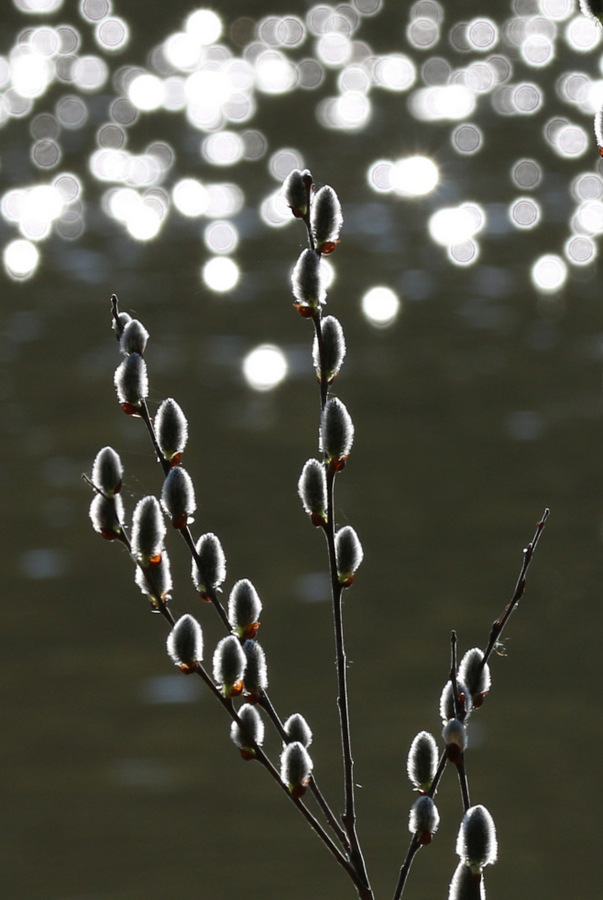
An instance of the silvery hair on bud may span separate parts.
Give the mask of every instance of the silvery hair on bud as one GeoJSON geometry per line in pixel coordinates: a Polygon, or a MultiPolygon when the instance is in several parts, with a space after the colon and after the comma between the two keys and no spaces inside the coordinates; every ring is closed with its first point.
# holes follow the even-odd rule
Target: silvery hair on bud
{"type": "Polygon", "coordinates": [[[239,718],[243,727],[241,728],[237,722],[233,721],[231,725],[230,734],[231,739],[238,748],[251,748],[251,742],[255,742],[258,746],[262,745],[264,738],[264,724],[256,707],[249,704],[243,704],[238,711],[239,718]]]}
{"type": "Polygon", "coordinates": [[[318,337],[315,333],[312,352],[314,365],[319,375],[329,381],[339,372],[345,356],[346,348],[343,329],[339,321],[334,316],[326,316],[321,321],[322,343],[322,362],[320,356],[318,337]]]}
{"type": "Polygon", "coordinates": [[[463,751],[467,745],[467,734],[466,727],[458,718],[451,718],[444,726],[442,730],[442,737],[447,745],[456,745],[463,751]]]}
{"type": "Polygon", "coordinates": [[[337,397],[331,397],[326,403],[322,413],[321,422],[321,449],[325,454],[328,460],[345,458],[349,455],[353,443],[354,433],[354,428],[352,420],[344,404],[337,397]]]}
{"type": "Polygon", "coordinates": [[[120,337],[120,351],[125,355],[133,353],[143,354],[150,334],[138,319],[130,319],[125,326],[120,337]]]}
{"type": "Polygon", "coordinates": [[[310,776],[313,768],[313,764],[310,756],[302,743],[295,741],[285,746],[282,752],[280,760],[281,766],[281,778],[282,782],[290,787],[298,786],[305,783],[310,776]]]}
{"type": "Polygon", "coordinates": [[[308,197],[306,184],[309,179],[310,184],[312,181],[311,173],[306,169],[302,171],[295,169],[287,176],[283,184],[282,192],[288,205],[296,217],[306,216],[307,210],[308,197]]]}
{"type": "Polygon", "coordinates": [[[119,455],[110,447],[108,446],[101,449],[97,454],[94,461],[92,471],[92,482],[94,486],[108,496],[112,496],[120,491],[122,486],[123,469],[119,455]]]}
{"type": "Polygon", "coordinates": [[[436,773],[438,762],[438,748],[434,737],[426,731],[420,731],[413,740],[409,752],[407,763],[407,770],[409,779],[414,786],[424,791],[429,790],[436,773]]]}
{"type": "Polygon", "coordinates": [[[242,636],[246,628],[254,623],[258,622],[262,607],[258,593],[252,583],[247,579],[241,579],[235,583],[229,595],[228,608],[228,618],[232,629],[242,636]]]}
{"type": "Polygon", "coordinates": [[[155,416],[154,424],[157,441],[162,453],[167,460],[171,460],[175,455],[184,452],[188,437],[188,425],[187,420],[178,403],[171,398],[167,398],[160,405],[155,416]]]}
{"type": "Polygon", "coordinates": [[[116,336],[119,340],[123,331],[128,323],[130,322],[132,317],[126,312],[119,312],[116,319],[114,316],[111,323],[112,329],[116,332],[116,336]]]}
{"type": "Polygon", "coordinates": [[[101,494],[96,494],[93,498],[90,505],[89,514],[94,530],[104,536],[117,535],[121,532],[124,513],[123,502],[120,495],[111,497],[107,497],[101,494]]]}
{"type": "Polygon", "coordinates": [[[496,862],[498,849],[495,825],[490,812],[482,805],[476,805],[467,810],[463,817],[457,840],[456,851],[464,863],[475,871],[479,871],[486,866],[496,862]]]}
{"type": "Polygon", "coordinates": [[[138,501],[134,511],[131,538],[132,554],[147,566],[150,560],[162,552],[166,531],[166,527],[159,503],[152,494],[138,501]]]}
{"type": "Polygon", "coordinates": [[[427,795],[423,795],[417,799],[411,808],[409,816],[409,831],[413,834],[418,833],[419,835],[428,834],[432,834],[436,832],[440,821],[440,817],[436,806],[432,798],[427,795]]]}
{"type": "Polygon", "coordinates": [[[135,582],[140,589],[142,593],[147,595],[157,602],[166,600],[173,587],[169,557],[163,549],[159,561],[154,566],[147,566],[137,565],[135,575],[135,582]]]}
{"type": "Polygon", "coordinates": [[[189,614],[185,614],[176,622],[167,639],[167,652],[176,665],[192,666],[202,661],[203,655],[203,637],[201,627],[196,619],[189,614]]]}
{"type": "Polygon", "coordinates": [[[603,17],[603,0],[579,0],[580,11],[586,16],[601,22],[603,17]]]}
{"type": "Polygon", "coordinates": [[[252,693],[256,693],[267,690],[268,682],[266,658],[263,648],[254,640],[248,640],[243,643],[242,648],[246,657],[245,680],[245,686],[246,690],[252,693]]]}
{"type": "Polygon", "coordinates": [[[137,407],[148,395],[148,378],[146,364],[141,355],[137,353],[130,353],[122,362],[115,371],[114,382],[118,397],[120,403],[128,403],[137,407]]]}
{"type": "Polygon", "coordinates": [[[311,207],[310,216],[311,229],[318,251],[324,243],[337,242],[343,223],[343,217],[340,202],[336,193],[330,185],[325,185],[317,191],[313,198],[311,207]]]}
{"type": "Polygon", "coordinates": [[[197,560],[193,559],[191,575],[194,586],[198,591],[209,589],[215,590],[223,583],[226,577],[226,559],[220,542],[215,534],[210,532],[201,536],[196,545],[197,560]]]}
{"type": "Polygon", "coordinates": [[[174,527],[181,528],[185,525],[188,518],[194,514],[196,507],[196,501],[193,483],[187,471],[179,465],[170,469],[164,481],[161,496],[161,501],[164,509],[171,519],[174,527]]]}
{"type": "Polygon", "coordinates": [[[297,741],[307,748],[311,744],[313,736],[310,728],[305,718],[300,713],[294,713],[286,720],[283,727],[288,737],[290,743],[297,741]]]}
{"type": "Polygon", "coordinates": [[[477,648],[472,648],[464,654],[459,666],[458,676],[460,681],[466,685],[471,698],[485,694],[490,690],[491,682],[490,670],[487,663],[482,665],[484,655],[481,649],[477,648]]]}
{"type": "Polygon", "coordinates": [[[448,900],[485,900],[486,897],[483,878],[481,874],[476,874],[467,866],[461,862],[457,867],[454,873],[450,886],[448,900]]]}
{"type": "MultiPolygon", "coordinates": [[[[442,722],[446,723],[449,719],[457,717],[457,711],[455,707],[454,693],[451,680],[448,680],[444,686],[440,698],[439,709],[442,722]]],[[[461,679],[457,676],[457,687],[462,709],[465,714],[468,714],[471,708],[471,695],[468,688],[461,679]]]]}
{"type": "Polygon", "coordinates": [[[220,640],[215,650],[213,658],[213,671],[214,681],[225,688],[232,686],[243,680],[246,663],[246,658],[239,641],[233,634],[220,640]]]}
{"type": "Polygon", "coordinates": [[[327,491],[325,470],[323,464],[315,459],[309,459],[304,465],[298,484],[298,492],[305,510],[309,514],[313,513],[326,517],[327,507],[327,491]]]}
{"type": "Polygon", "coordinates": [[[324,283],[324,275],[320,255],[313,250],[305,249],[300,255],[295,266],[291,277],[293,294],[298,303],[316,308],[326,302],[326,289],[324,283]]]}
{"type": "Polygon", "coordinates": [[[338,576],[341,581],[345,581],[350,578],[355,574],[361,563],[363,558],[363,550],[359,539],[354,529],[350,526],[345,525],[335,535],[335,546],[338,576]]]}

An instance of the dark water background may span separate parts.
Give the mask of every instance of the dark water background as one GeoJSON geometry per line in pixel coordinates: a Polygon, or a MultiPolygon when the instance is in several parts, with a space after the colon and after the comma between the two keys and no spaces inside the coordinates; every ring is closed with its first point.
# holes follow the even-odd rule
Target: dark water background
{"type": "MultiPolygon", "coordinates": [[[[449,634],[456,628],[462,650],[486,643],[490,624],[511,596],[524,547],[546,505],[552,512],[530,574],[526,596],[508,628],[505,656],[494,658],[492,695],[475,721],[467,760],[473,801],[489,807],[499,828],[500,860],[487,874],[488,897],[598,897],[601,822],[601,609],[603,489],[602,355],[603,329],[598,264],[571,267],[563,290],[542,295],[529,280],[530,267],[542,253],[562,253],[573,213],[572,178],[600,170],[595,147],[577,159],[557,156],[542,137],[545,122],[567,115],[590,133],[590,115],[564,106],[555,87],[563,72],[577,69],[597,79],[599,54],[578,55],[561,42],[552,65],[531,71],[512,55],[516,75],[541,85],[545,102],[537,116],[499,116],[482,97],[472,118],[485,132],[484,151],[464,159],[450,148],[451,122],[420,123],[408,113],[406,93],[373,92],[373,117],[355,134],[325,129],[314,118],[318,95],[335,93],[333,72],[318,91],[261,97],[252,123],[274,148],[296,147],[319,180],[337,188],[346,220],[328,307],[344,325],[350,355],[336,386],[357,424],[353,456],[338,485],[338,522],[354,524],[364,544],[365,562],[345,601],[359,823],[377,898],[391,896],[408,841],[407,812],[413,798],[405,774],[407,748],[418,729],[439,730],[437,700],[449,666],[449,634]],[[426,233],[431,212],[468,199],[489,210],[477,264],[456,267],[426,233]],[[375,194],[365,176],[371,162],[417,153],[435,157],[440,168],[440,187],[420,200],[375,194]],[[506,206],[518,192],[508,175],[515,159],[535,157],[543,168],[541,225],[525,232],[506,225],[506,206]],[[373,284],[386,284],[402,296],[402,312],[390,329],[374,329],[360,313],[359,297],[373,284]]],[[[2,275],[2,398],[3,578],[0,892],[11,900],[157,900],[177,896],[344,900],[354,892],[315,838],[257,766],[240,762],[218,704],[173,670],[164,652],[165,629],[133,584],[127,556],[92,533],[87,517],[89,495],[80,478],[101,446],[111,444],[123,455],[127,506],[161,486],[141,425],[120,413],[111,384],[118,354],[109,326],[109,297],[113,290],[150,330],[151,401],[173,395],[188,414],[191,436],[185,464],[195,478],[199,504],[196,528],[217,532],[228,556],[229,584],[249,576],[265,602],[260,638],[268,656],[272,699],[284,716],[299,709],[312,722],[316,773],[336,806],[340,793],[332,636],[328,603],[322,601],[323,546],[300,509],[295,486],[303,462],[315,452],[318,400],[309,358],[310,328],[290,307],[289,271],[304,242],[301,226],[270,230],[257,215],[258,205],[277,186],[264,159],[225,173],[245,191],[237,256],[242,278],[231,294],[213,294],[198,279],[207,254],[198,222],[174,215],[154,241],[138,243],[100,211],[101,187],[86,170],[97,127],[114,95],[109,88],[89,96],[91,131],[70,149],[63,163],[86,180],[86,231],[77,242],[50,236],[37,274],[21,283],[2,275]],[[239,374],[242,356],[264,341],[283,348],[291,375],[272,392],[255,393],[239,374]]],[[[443,824],[433,845],[419,854],[406,892],[415,900],[447,896],[461,804],[450,772],[438,795],[443,824]]],[[[377,53],[408,52],[420,66],[430,54],[465,64],[445,36],[455,23],[476,17],[473,3],[447,9],[441,44],[429,51],[414,50],[403,36],[412,8],[387,2],[377,16],[365,18],[355,34],[377,53]]],[[[181,24],[190,7],[180,2],[115,7],[131,26],[132,41],[117,62],[145,66],[150,49],[181,24]]],[[[224,178],[198,159],[201,134],[179,117],[158,113],[140,117],[131,143],[166,140],[176,148],[178,177],[224,178]]],[[[3,191],[42,179],[28,159],[28,121],[15,118],[1,132],[0,181],[3,191]]],[[[200,616],[209,649],[222,634],[189,588],[187,554],[173,541],[174,608],[200,616]]],[[[223,5],[224,34],[241,16],[306,15],[308,5],[265,1],[223,5]]],[[[32,19],[11,8],[0,27],[4,54],[32,19]]],[[[496,2],[487,12],[499,24],[539,8],[496,2]]],[[[42,20],[82,24],[75,3],[42,20]]],[[[0,231],[3,246],[17,234],[3,221],[0,231]]],[[[36,113],[55,102],[52,90],[36,105],[36,113]]]]}

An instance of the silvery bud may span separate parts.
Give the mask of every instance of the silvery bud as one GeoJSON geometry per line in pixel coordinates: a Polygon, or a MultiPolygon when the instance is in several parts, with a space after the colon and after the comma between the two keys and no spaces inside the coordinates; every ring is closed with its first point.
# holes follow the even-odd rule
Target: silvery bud
{"type": "Polygon", "coordinates": [[[123,329],[120,339],[120,351],[125,355],[136,353],[142,355],[144,353],[149,336],[148,332],[139,320],[130,318],[123,329]]]}
{"type": "Polygon", "coordinates": [[[345,587],[350,586],[354,580],[356,572],[362,561],[363,557],[363,550],[361,544],[355,531],[351,526],[345,526],[335,533],[335,545],[338,581],[345,587]]]}
{"type": "Polygon", "coordinates": [[[473,648],[465,653],[460,663],[458,675],[460,681],[466,685],[473,707],[478,707],[482,705],[485,695],[489,692],[491,685],[491,680],[490,669],[487,663],[483,663],[484,655],[480,648],[473,648]]]}
{"type": "Polygon", "coordinates": [[[295,713],[290,716],[285,722],[283,727],[288,737],[288,743],[298,742],[307,748],[311,744],[313,737],[311,729],[305,719],[301,714],[295,713]]]}
{"type": "Polygon", "coordinates": [[[438,751],[436,742],[433,736],[426,731],[422,731],[413,738],[408,757],[407,766],[408,776],[412,784],[422,792],[426,793],[430,788],[436,773],[438,762],[438,751]]]}
{"type": "Polygon", "coordinates": [[[148,395],[149,390],[146,363],[140,354],[131,352],[122,362],[116,370],[114,377],[114,382],[119,402],[126,413],[133,414],[137,412],[148,395]]]}
{"type": "Polygon", "coordinates": [[[341,207],[337,194],[330,186],[326,185],[317,191],[313,198],[311,207],[310,216],[311,231],[314,239],[317,252],[327,254],[334,250],[338,241],[343,222],[341,207]]]}
{"type": "Polygon", "coordinates": [[[141,563],[136,567],[135,576],[135,581],[142,593],[148,595],[154,608],[163,603],[167,603],[170,599],[169,595],[173,587],[169,557],[163,549],[161,554],[147,565],[141,563]]]}
{"type": "Polygon", "coordinates": [[[324,285],[324,275],[320,255],[313,250],[305,249],[300,255],[292,274],[292,289],[298,308],[304,311],[304,314],[310,315],[326,302],[326,289],[324,285]]]}
{"type": "Polygon", "coordinates": [[[437,830],[439,824],[440,818],[437,808],[432,798],[427,795],[423,795],[417,799],[411,808],[409,818],[409,830],[413,835],[416,834],[421,845],[425,845],[430,843],[433,835],[437,830]]]}
{"type": "MultiPolygon", "coordinates": [[[[132,317],[126,312],[117,313],[117,317],[112,316],[111,325],[112,329],[115,331],[117,340],[120,341],[121,336],[126,325],[130,322],[132,317]]],[[[114,294],[112,299],[117,305],[117,298],[114,294]]]]}
{"type": "Polygon", "coordinates": [[[158,562],[163,548],[166,531],[164,520],[158,500],[154,496],[150,495],[139,501],[134,510],[131,538],[132,555],[144,566],[158,562]]]}
{"type": "Polygon", "coordinates": [[[348,457],[353,443],[354,433],[354,428],[352,420],[344,404],[337,397],[331,397],[324,406],[321,419],[320,442],[320,449],[324,452],[327,462],[343,462],[348,457]]]}
{"type": "Polygon", "coordinates": [[[467,736],[466,727],[458,718],[451,718],[444,726],[442,732],[442,736],[445,742],[447,755],[449,760],[454,763],[458,763],[467,744],[467,736]]]}
{"type": "Polygon", "coordinates": [[[294,216],[298,218],[304,218],[308,211],[308,202],[309,192],[313,181],[311,173],[306,168],[302,171],[295,169],[288,175],[283,184],[283,194],[288,205],[291,209],[294,216]]]}
{"type": "Polygon", "coordinates": [[[203,657],[203,637],[201,627],[196,619],[189,614],[185,614],[176,622],[167,639],[167,651],[174,663],[186,674],[196,671],[203,657]]]}
{"type": "Polygon", "coordinates": [[[177,402],[171,398],[167,398],[160,405],[155,416],[154,425],[157,442],[165,459],[174,465],[179,462],[188,440],[188,422],[177,402]]]}
{"type": "Polygon", "coordinates": [[[603,4],[602,0],[579,0],[580,10],[586,16],[603,24],[603,4]]]}
{"type": "Polygon", "coordinates": [[[472,872],[480,872],[485,866],[495,863],[497,858],[497,841],[495,825],[490,812],[482,805],[476,805],[467,810],[463,817],[457,840],[456,851],[465,865],[471,868],[472,872]]]}
{"type": "Polygon", "coordinates": [[[246,658],[239,641],[233,634],[219,641],[213,656],[213,677],[225,697],[236,696],[242,692],[246,662],[246,658]]]}
{"type": "Polygon", "coordinates": [[[299,798],[303,795],[310,780],[313,764],[310,756],[302,743],[296,741],[286,745],[282,752],[280,760],[281,768],[280,767],[281,779],[294,797],[299,798]]]}
{"type": "Polygon", "coordinates": [[[107,446],[100,450],[96,456],[93,465],[91,480],[95,487],[101,491],[106,497],[111,497],[120,492],[122,485],[123,469],[119,455],[110,447],[107,446]]]}
{"type": "Polygon", "coordinates": [[[197,558],[193,559],[191,576],[195,588],[200,592],[202,599],[209,600],[207,591],[216,591],[226,578],[226,565],[225,556],[220,542],[216,535],[210,532],[201,536],[196,545],[197,558]]]}
{"type": "Polygon", "coordinates": [[[89,514],[94,530],[104,538],[111,541],[114,540],[122,535],[122,525],[124,513],[123,503],[120,494],[109,498],[101,494],[96,494],[93,498],[90,505],[89,514]]]}
{"type": "Polygon", "coordinates": [[[228,618],[233,632],[243,639],[249,639],[254,637],[259,627],[259,617],[262,609],[262,605],[258,594],[252,583],[247,579],[241,579],[235,583],[229,595],[228,610],[228,618]]]}
{"type": "Polygon", "coordinates": [[[483,876],[479,873],[475,873],[467,866],[462,862],[457,866],[450,885],[448,900],[485,900],[486,896],[483,881],[483,876]]]}
{"type": "Polygon", "coordinates": [[[326,316],[321,321],[322,349],[322,360],[320,352],[320,347],[317,333],[314,337],[312,354],[319,381],[325,380],[329,385],[339,372],[345,356],[346,348],[343,329],[339,321],[334,316],[326,316]]]}
{"type": "Polygon", "coordinates": [[[309,459],[304,465],[298,484],[298,492],[303,504],[304,510],[310,515],[313,525],[318,526],[324,525],[327,520],[327,510],[328,506],[326,476],[324,465],[316,459],[309,459]]]}
{"type": "Polygon", "coordinates": [[[192,481],[187,471],[179,466],[170,469],[164,481],[161,496],[161,502],[164,509],[170,518],[173,526],[180,530],[186,527],[196,509],[195,493],[192,481]]]}
{"type": "Polygon", "coordinates": [[[268,686],[267,668],[265,654],[261,646],[254,640],[246,640],[242,646],[243,651],[246,657],[246,664],[244,682],[245,690],[251,703],[257,703],[268,686]]]}
{"type": "Polygon", "coordinates": [[[256,750],[254,745],[261,746],[264,739],[264,725],[257,709],[249,704],[243,704],[239,710],[238,715],[242,725],[239,725],[236,721],[232,722],[230,730],[230,737],[234,744],[240,749],[242,758],[248,761],[256,757],[256,750]]]}
{"type": "MultiPolygon", "coordinates": [[[[444,686],[440,698],[439,707],[441,720],[445,724],[449,719],[457,717],[457,710],[455,704],[454,692],[452,683],[449,679],[444,686]]],[[[460,677],[457,677],[457,690],[461,708],[459,714],[466,718],[471,709],[471,696],[469,690],[460,677]]]]}

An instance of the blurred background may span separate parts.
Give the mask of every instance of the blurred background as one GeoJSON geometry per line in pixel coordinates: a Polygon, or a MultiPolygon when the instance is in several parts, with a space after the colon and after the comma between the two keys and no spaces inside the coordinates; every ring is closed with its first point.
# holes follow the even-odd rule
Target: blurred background
{"type": "MultiPolygon", "coordinates": [[[[336,6],[288,0],[237,0],[198,9],[188,2],[15,0],[5,3],[0,27],[1,473],[4,516],[0,885],[9,900],[159,900],[176,895],[255,900],[354,897],[352,886],[258,765],[243,764],[228,737],[229,724],[213,699],[175,670],[165,653],[166,627],[133,583],[133,567],[125,552],[94,535],[88,519],[89,491],[80,478],[106,443],[123,456],[127,510],[162,483],[141,423],[122,414],[111,383],[119,354],[110,327],[110,294],[148,327],[151,406],[172,395],[189,416],[190,440],[184,463],[195,481],[199,506],[193,531],[218,533],[229,563],[226,590],[239,578],[250,577],[265,603],[259,639],[268,655],[271,697],[283,717],[300,710],[313,728],[315,773],[336,809],[341,802],[334,654],[322,537],[308,524],[295,490],[301,466],[317,452],[318,395],[310,357],[312,328],[291,307],[290,272],[306,238],[278,195],[283,178],[297,166],[336,188],[345,212],[342,242],[332,257],[327,310],[344,324],[349,356],[333,390],[347,405],[357,427],[353,455],[337,486],[337,523],[355,526],[366,557],[345,606],[360,831],[377,899],[391,897],[408,843],[407,815],[414,798],[405,774],[407,747],[421,728],[439,735],[438,697],[449,668],[449,631],[457,629],[460,651],[486,644],[491,623],[511,597],[525,547],[545,507],[552,510],[519,607],[492,664],[494,688],[471,728],[467,761],[473,802],[487,805],[497,823],[501,859],[487,874],[488,897],[598,897],[602,791],[600,670],[603,492],[603,331],[598,256],[603,225],[603,177],[591,121],[603,101],[601,28],[581,15],[574,0],[495,0],[484,13],[469,2],[358,0],[336,6]]],[[[443,823],[433,844],[417,856],[405,895],[416,900],[447,896],[460,813],[459,789],[449,771],[437,796],[443,823]]],[[[209,660],[222,631],[191,588],[185,547],[172,538],[173,609],[200,617],[209,660]]],[[[270,735],[266,748],[277,758],[280,744],[270,735]]]]}

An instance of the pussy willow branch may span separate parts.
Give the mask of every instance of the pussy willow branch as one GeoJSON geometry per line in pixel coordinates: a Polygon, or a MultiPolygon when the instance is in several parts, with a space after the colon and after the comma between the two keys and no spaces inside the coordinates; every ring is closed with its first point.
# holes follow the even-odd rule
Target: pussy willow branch
{"type": "MultiPolygon", "coordinates": [[[[320,789],[314,776],[312,775],[309,786],[328,823],[333,830],[346,854],[350,854],[350,844],[347,834],[342,829],[320,789]]],[[[158,443],[153,423],[146,400],[142,399],[138,416],[144,423],[150,438],[156,458],[162,469],[164,477],[168,476],[171,466],[162,453],[158,443]]],[[[266,691],[264,691],[260,703],[266,711],[283,741],[288,743],[289,739],[266,691]]],[[[228,633],[231,633],[231,626],[225,609],[213,589],[207,589],[206,594],[219,616],[228,633]]],[[[184,525],[179,531],[197,565],[200,566],[200,560],[192,534],[188,525],[184,525]]],[[[119,301],[114,293],[111,298],[112,314],[118,338],[121,332],[121,326],[119,320],[119,301]]],[[[175,620],[165,603],[161,601],[156,608],[173,627],[175,620]]],[[[122,523],[123,542],[132,552],[122,523]]],[[[321,838],[322,831],[311,825],[321,838]]],[[[257,758],[266,755],[262,753],[257,758]]],[[[140,567],[145,574],[144,567],[140,567]]]]}
{"type": "MultiPolygon", "coordinates": [[[[534,536],[523,552],[523,560],[514,593],[502,616],[493,623],[481,666],[481,670],[492,653],[509,618],[525,591],[527,572],[551,510],[546,508],[540,520],[537,524],[534,536]]],[[[392,900],[399,900],[403,893],[407,878],[414,858],[422,846],[416,833],[411,839],[407,853],[400,870],[397,884],[392,900]]],[[[445,750],[441,755],[435,776],[427,794],[432,798],[436,795],[438,787],[448,762],[448,757],[445,750]]],[[[453,662],[454,682],[456,682],[456,662],[453,662]]],[[[469,802],[468,791],[467,796],[464,800],[465,811],[469,802]]],[[[452,642],[454,646],[456,636],[453,631],[452,642]]]]}

